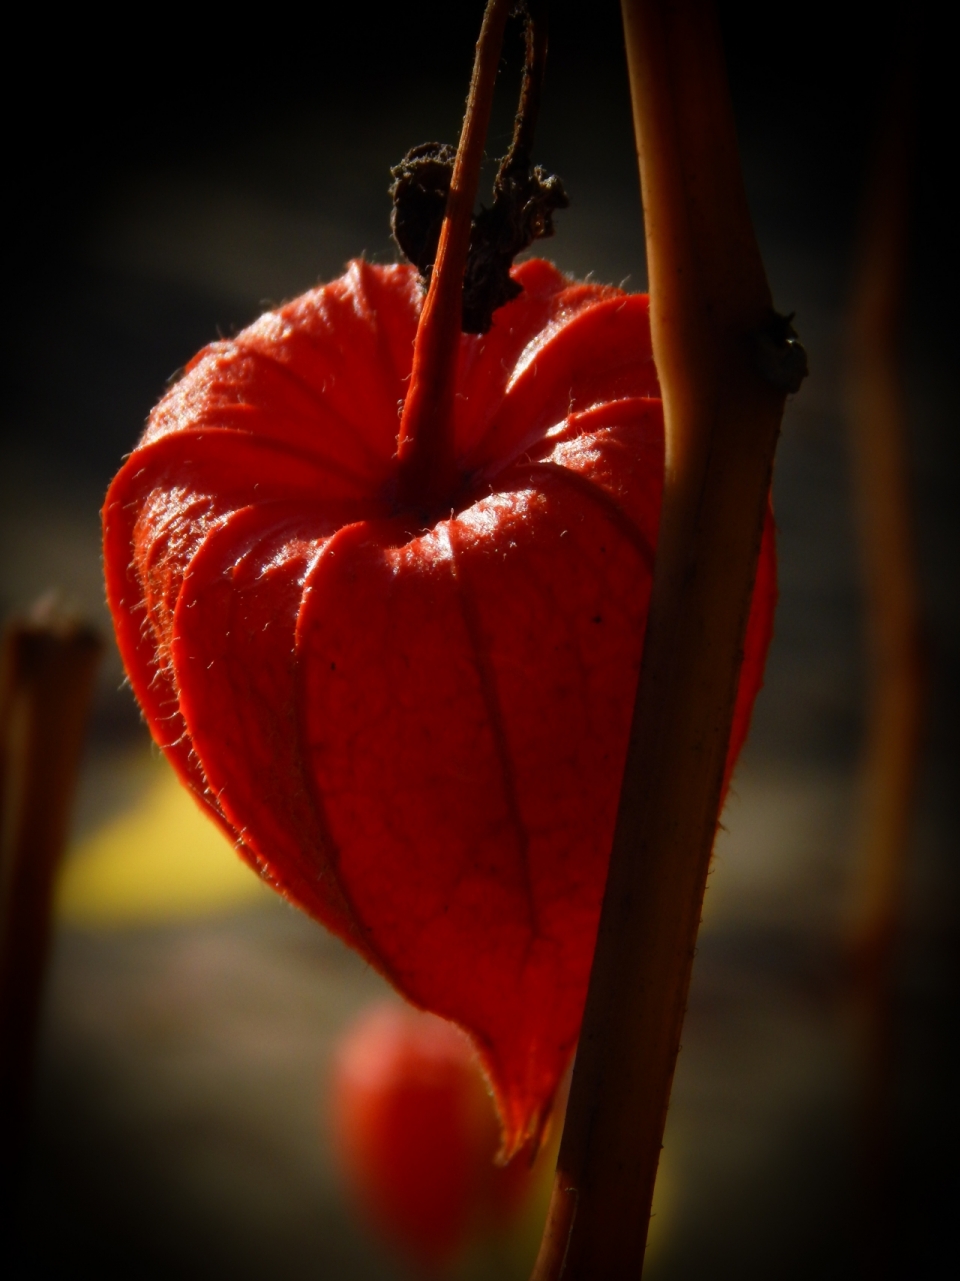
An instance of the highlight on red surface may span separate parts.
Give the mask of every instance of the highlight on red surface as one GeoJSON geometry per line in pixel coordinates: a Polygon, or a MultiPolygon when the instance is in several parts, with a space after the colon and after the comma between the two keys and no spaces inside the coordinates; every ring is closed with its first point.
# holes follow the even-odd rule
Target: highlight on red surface
{"type": "Polygon", "coordinates": [[[335,1057],[329,1105],[335,1156],[358,1208],[386,1243],[425,1274],[441,1274],[459,1260],[473,1239],[507,1229],[528,1202],[535,1174],[523,1155],[504,1167],[494,1163],[500,1140],[499,1121],[475,1053],[466,1036],[445,1020],[395,1004],[382,1004],[364,1013],[343,1037],[335,1057]]]}
{"type": "MultiPolygon", "coordinates": [[[[152,413],[143,438],[112,483],[103,512],[108,596],[127,672],[154,737],[199,801],[267,880],[363,954],[407,999],[463,1026],[475,1043],[497,1099],[505,1156],[537,1139],[578,1037],[603,892],[648,608],[663,476],[663,424],[645,297],[568,279],[545,261],[529,260],[513,270],[524,292],[497,311],[485,335],[460,335],[451,425],[454,463],[449,492],[423,506],[399,497],[397,443],[422,299],[414,268],[353,262],[343,277],[308,293],[200,353],[152,413]]],[[[772,524],[768,518],[736,712],[729,768],[744,737],[762,673],[775,595],[772,524]]]]}

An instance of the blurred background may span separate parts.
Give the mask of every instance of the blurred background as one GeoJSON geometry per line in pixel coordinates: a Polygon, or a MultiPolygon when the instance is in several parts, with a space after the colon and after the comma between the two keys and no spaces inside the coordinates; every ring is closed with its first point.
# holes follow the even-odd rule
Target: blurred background
{"type": "MultiPolygon", "coordinates": [[[[788,407],[774,485],[782,595],[766,683],[725,814],[710,886],[667,1136],[648,1276],[656,1279],[850,1277],[856,1252],[856,1065],[842,975],[865,694],[861,601],[843,398],[844,332],[860,201],[887,85],[912,38],[917,46],[912,228],[904,343],[910,462],[931,690],[895,980],[897,1209],[888,1244],[902,1277],[939,1277],[955,1251],[958,1034],[958,714],[957,245],[951,179],[957,138],[943,32],[921,10],[909,36],[882,6],[812,2],[800,8],[721,3],[748,190],[777,306],[795,313],[812,374],[788,407]]],[[[318,6],[308,15],[165,7],[27,18],[7,52],[3,379],[0,385],[0,615],[9,616],[49,589],[111,633],[102,598],[98,512],[106,486],[168,380],[206,342],[246,325],[265,307],[339,274],[351,256],[390,262],[388,169],[415,142],[456,141],[482,4],[422,0],[376,16],[363,6],[318,6]]],[[[331,1158],[327,1094],[333,1045],[360,1010],[387,994],[379,978],[316,926],[264,890],[176,789],[150,745],[113,648],[101,672],[70,849],[64,866],[43,1027],[33,1153],[21,1212],[11,1230],[17,1277],[358,1278],[407,1275],[353,1213],[331,1158]]],[[[641,214],[617,4],[555,0],[537,160],[563,177],[572,202],[543,252],[570,273],[645,288],[641,214]]],[[[520,64],[520,37],[513,34],[488,152],[499,156],[508,143],[520,64]]]]}

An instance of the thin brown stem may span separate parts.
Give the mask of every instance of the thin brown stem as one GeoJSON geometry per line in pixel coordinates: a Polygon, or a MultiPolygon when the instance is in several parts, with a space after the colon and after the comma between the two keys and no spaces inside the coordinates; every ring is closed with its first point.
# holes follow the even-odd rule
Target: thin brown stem
{"type": "Polygon", "coordinates": [[[54,875],[64,845],[96,667],[103,647],[98,634],[71,620],[53,618],[43,614],[7,626],[0,649],[0,1170],[8,1195],[17,1177],[25,1146],[40,1002],[48,944],[54,875]]]}
{"type": "Polygon", "coordinates": [[[622,0],[646,225],[654,352],[663,393],[666,427],[666,472],[654,586],[625,774],[593,969],[545,1238],[534,1274],[535,1281],[634,1281],[641,1274],[655,1178],[686,1001],[708,865],[714,840],[743,642],[786,386],[796,382],[796,354],[775,317],[743,190],[720,35],[708,0],[622,0]]]}
{"type": "Polygon", "coordinates": [[[864,203],[859,266],[849,324],[848,396],[853,474],[865,592],[865,623],[870,679],[866,745],[862,769],[858,880],[851,931],[861,1084],[861,1164],[865,1210],[861,1243],[863,1273],[877,1278],[894,1274],[886,1227],[894,1207],[892,1118],[894,1087],[893,980],[894,956],[902,925],[904,880],[909,851],[926,689],[922,644],[922,623],[912,531],[906,416],[901,370],[901,339],[908,229],[909,156],[906,76],[896,86],[864,203]]]}
{"type": "Polygon", "coordinates": [[[404,405],[398,439],[400,504],[426,511],[457,488],[452,421],[457,360],[460,345],[463,283],[473,215],[505,26],[512,0],[488,0],[476,52],[464,123],[457,152],[438,249],[416,336],[410,386],[404,405]]]}
{"type": "Polygon", "coordinates": [[[524,173],[531,167],[533,159],[533,148],[545,74],[548,45],[548,25],[546,0],[527,0],[525,32],[525,61],[520,99],[511,146],[500,167],[497,180],[501,183],[509,172],[516,169],[524,173]]]}

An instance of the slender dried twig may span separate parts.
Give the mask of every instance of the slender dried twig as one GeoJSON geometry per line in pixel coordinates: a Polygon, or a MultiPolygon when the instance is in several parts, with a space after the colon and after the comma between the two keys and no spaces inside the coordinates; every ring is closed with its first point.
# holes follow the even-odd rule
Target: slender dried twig
{"type": "Polygon", "coordinates": [[[8,624],[0,644],[0,1170],[6,1182],[16,1180],[24,1151],[41,992],[47,952],[54,873],[64,846],[95,672],[103,642],[90,628],[40,608],[29,618],[8,624]]]}
{"type": "Polygon", "coordinates": [[[865,1204],[861,1249],[864,1274],[877,1278],[894,1274],[887,1227],[894,1213],[892,1113],[894,1088],[893,967],[902,924],[904,879],[909,850],[925,698],[921,613],[913,542],[900,333],[904,305],[909,189],[909,120],[906,77],[901,77],[888,107],[888,116],[865,195],[859,261],[849,322],[848,400],[854,485],[865,596],[865,624],[870,680],[859,833],[859,869],[851,930],[861,1083],[861,1175],[865,1204]]]}
{"type": "Polygon", "coordinates": [[[806,362],[785,321],[775,315],[745,200],[719,30],[708,0],[622,0],[645,214],[654,351],[663,392],[666,421],[666,474],[653,594],[623,789],[588,999],[545,1237],[534,1273],[535,1281],[616,1281],[641,1274],[653,1190],[718,812],[743,642],[785,393],[798,387],[806,362]]]}
{"type": "MultiPolygon", "coordinates": [[[[515,11],[524,16],[526,53],[520,96],[511,145],[500,164],[494,184],[492,204],[472,215],[468,249],[462,281],[463,301],[461,324],[464,333],[484,334],[490,329],[495,311],[519,295],[523,287],[510,275],[515,257],[536,240],[554,235],[553,214],[569,205],[561,179],[533,164],[533,146],[545,74],[548,42],[547,0],[521,0],[515,11]]],[[[422,282],[429,285],[438,258],[441,233],[458,154],[450,145],[427,141],[412,148],[391,171],[394,180],[390,190],[394,205],[390,226],[399,249],[419,269],[422,282]]],[[[466,165],[471,136],[475,135],[490,101],[484,88],[495,74],[500,50],[493,33],[503,30],[496,18],[497,6],[489,3],[485,17],[460,147],[466,165]]],[[[450,216],[467,218],[465,207],[450,216]]]]}

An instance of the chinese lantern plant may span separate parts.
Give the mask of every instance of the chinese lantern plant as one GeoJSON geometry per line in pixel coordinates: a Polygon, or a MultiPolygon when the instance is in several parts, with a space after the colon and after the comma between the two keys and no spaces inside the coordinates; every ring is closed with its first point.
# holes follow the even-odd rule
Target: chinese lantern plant
{"type": "MultiPolygon", "coordinates": [[[[426,166],[399,174],[428,213],[438,200],[443,223],[437,243],[426,215],[412,238],[430,289],[415,267],[353,263],[341,279],[315,289],[199,354],[154,411],[141,441],[112,484],[103,510],[108,596],[128,673],[151,730],[186,784],[261,875],[363,954],[411,1001],[456,1022],[471,1035],[497,1097],[505,1158],[539,1137],[579,1033],[612,841],[646,627],[664,480],[664,421],[646,298],[568,279],[542,260],[508,266],[515,250],[549,230],[558,187],[530,165],[529,144],[543,44],[530,23],[525,104],[491,211],[472,217],[507,3],[490,0],[481,34],[467,114],[452,171],[440,148],[407,157],[426,166]]],[[[761,679],[775,596],[772,523],[761,507],[762,547],[749,621],[736,639],[745,659],[723,744],[721,775],[729,778],[761,679]]]]}

